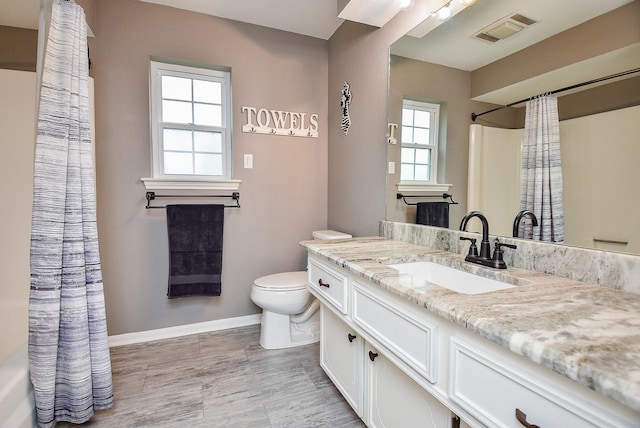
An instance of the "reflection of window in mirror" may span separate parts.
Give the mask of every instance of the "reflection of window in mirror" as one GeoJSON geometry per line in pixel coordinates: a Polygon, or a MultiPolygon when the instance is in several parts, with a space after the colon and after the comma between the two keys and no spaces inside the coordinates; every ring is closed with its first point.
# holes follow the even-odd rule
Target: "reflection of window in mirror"
{"type": "Polygon", "coordinates": [[[401,182],[429,183],[437,183],[438,152],[438,129],[440,106],[436,104],[409,100],[404,100],[402,114],[401,145],[401,182]]]}

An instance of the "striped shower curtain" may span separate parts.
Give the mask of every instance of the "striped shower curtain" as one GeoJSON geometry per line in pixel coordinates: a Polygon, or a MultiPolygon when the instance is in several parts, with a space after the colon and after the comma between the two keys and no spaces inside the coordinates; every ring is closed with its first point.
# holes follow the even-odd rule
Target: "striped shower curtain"
{"type": "Polygon", "coordinates": [[[561,164],[560,137],[557,103],[557,97],[547,95],[537,97],[527,102],[522,156],[520,206],[520,210],[530,210],[537,216],[539,227],[532,227],[529,222],[525,222],[525,236],[532,236],[536,240],[560,243],[564,241],[563,184],[561,164]]]}
{"type": "Polygon", "coordinates": [[[37,126],[34,172],[34,192],[30,256],[31,280],[29,308],[29,357],[31,378],[34,388],[38,427],[53,427],[57,421],[86,422],[95,411],[113,406],[113,392],[101,269],[98,249],[93,161],[89,112],[88,81],[87,34],[84,10],[73,1],[54,0],[49,34],[44,61],[37,126]]]}

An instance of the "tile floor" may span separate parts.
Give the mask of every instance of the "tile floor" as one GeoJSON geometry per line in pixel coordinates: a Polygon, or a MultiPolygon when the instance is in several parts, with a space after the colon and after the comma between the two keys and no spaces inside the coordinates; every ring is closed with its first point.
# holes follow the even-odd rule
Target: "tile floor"
{"type": "Polygon", "coordinates": [[[319,345],[315,344],[281,350],[265,350],[259,346],[259,325],[251,326],[178,338],[111,348],[114,389],[117,401],[112,409],[97,412],[90,421],[82,425],[59,422],[56,428],[89,427],[112,427],[197,428],[224,427],[243,428],[328,427],[361,428],[365,426],[346,402],[319,366],[319,345]]]}

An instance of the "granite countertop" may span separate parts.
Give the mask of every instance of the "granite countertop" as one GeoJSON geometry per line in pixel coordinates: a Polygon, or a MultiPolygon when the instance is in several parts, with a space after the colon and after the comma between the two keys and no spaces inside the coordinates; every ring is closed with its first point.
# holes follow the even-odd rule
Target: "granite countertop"
{"type": "Polygon", "coordinates": [[[465,262],[463,256],[395,240],[377,237],[328,241],[306,241],[300,242],[310,253],[332,262],[358,275],[391,292],[398,294],[436,314],[476,333],[483,337],[631,408],[640,412],[640,296],[563,278],[515,268],[496,270],[465,262]],[[461,294],[432,284],[416,289],[403,285],[397,272],[385,265],[414,261],[432,261],[482,276],[497,279],[517,286],[508,289],[473,295],[461,294]]]}

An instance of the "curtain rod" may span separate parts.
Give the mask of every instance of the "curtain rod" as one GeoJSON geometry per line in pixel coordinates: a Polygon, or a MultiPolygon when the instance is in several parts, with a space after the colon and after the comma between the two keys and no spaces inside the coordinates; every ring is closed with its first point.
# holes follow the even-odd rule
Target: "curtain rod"
{"type": "MultiPolygon", "coordinates": [[[[635,73],[640,72],[640,68],[633,69],[611,75],[595,79],[566,87],[549,92],[545,93],[550,95],[569,90],[592,84],[635,73]]],[[[528,101],[532,97],[524,99],[518,101],[483,112],[478,114],[472,112],[471,117],[472,121],[474,121],[479,117],[483,115],[519,104],[528,101]]]]}

